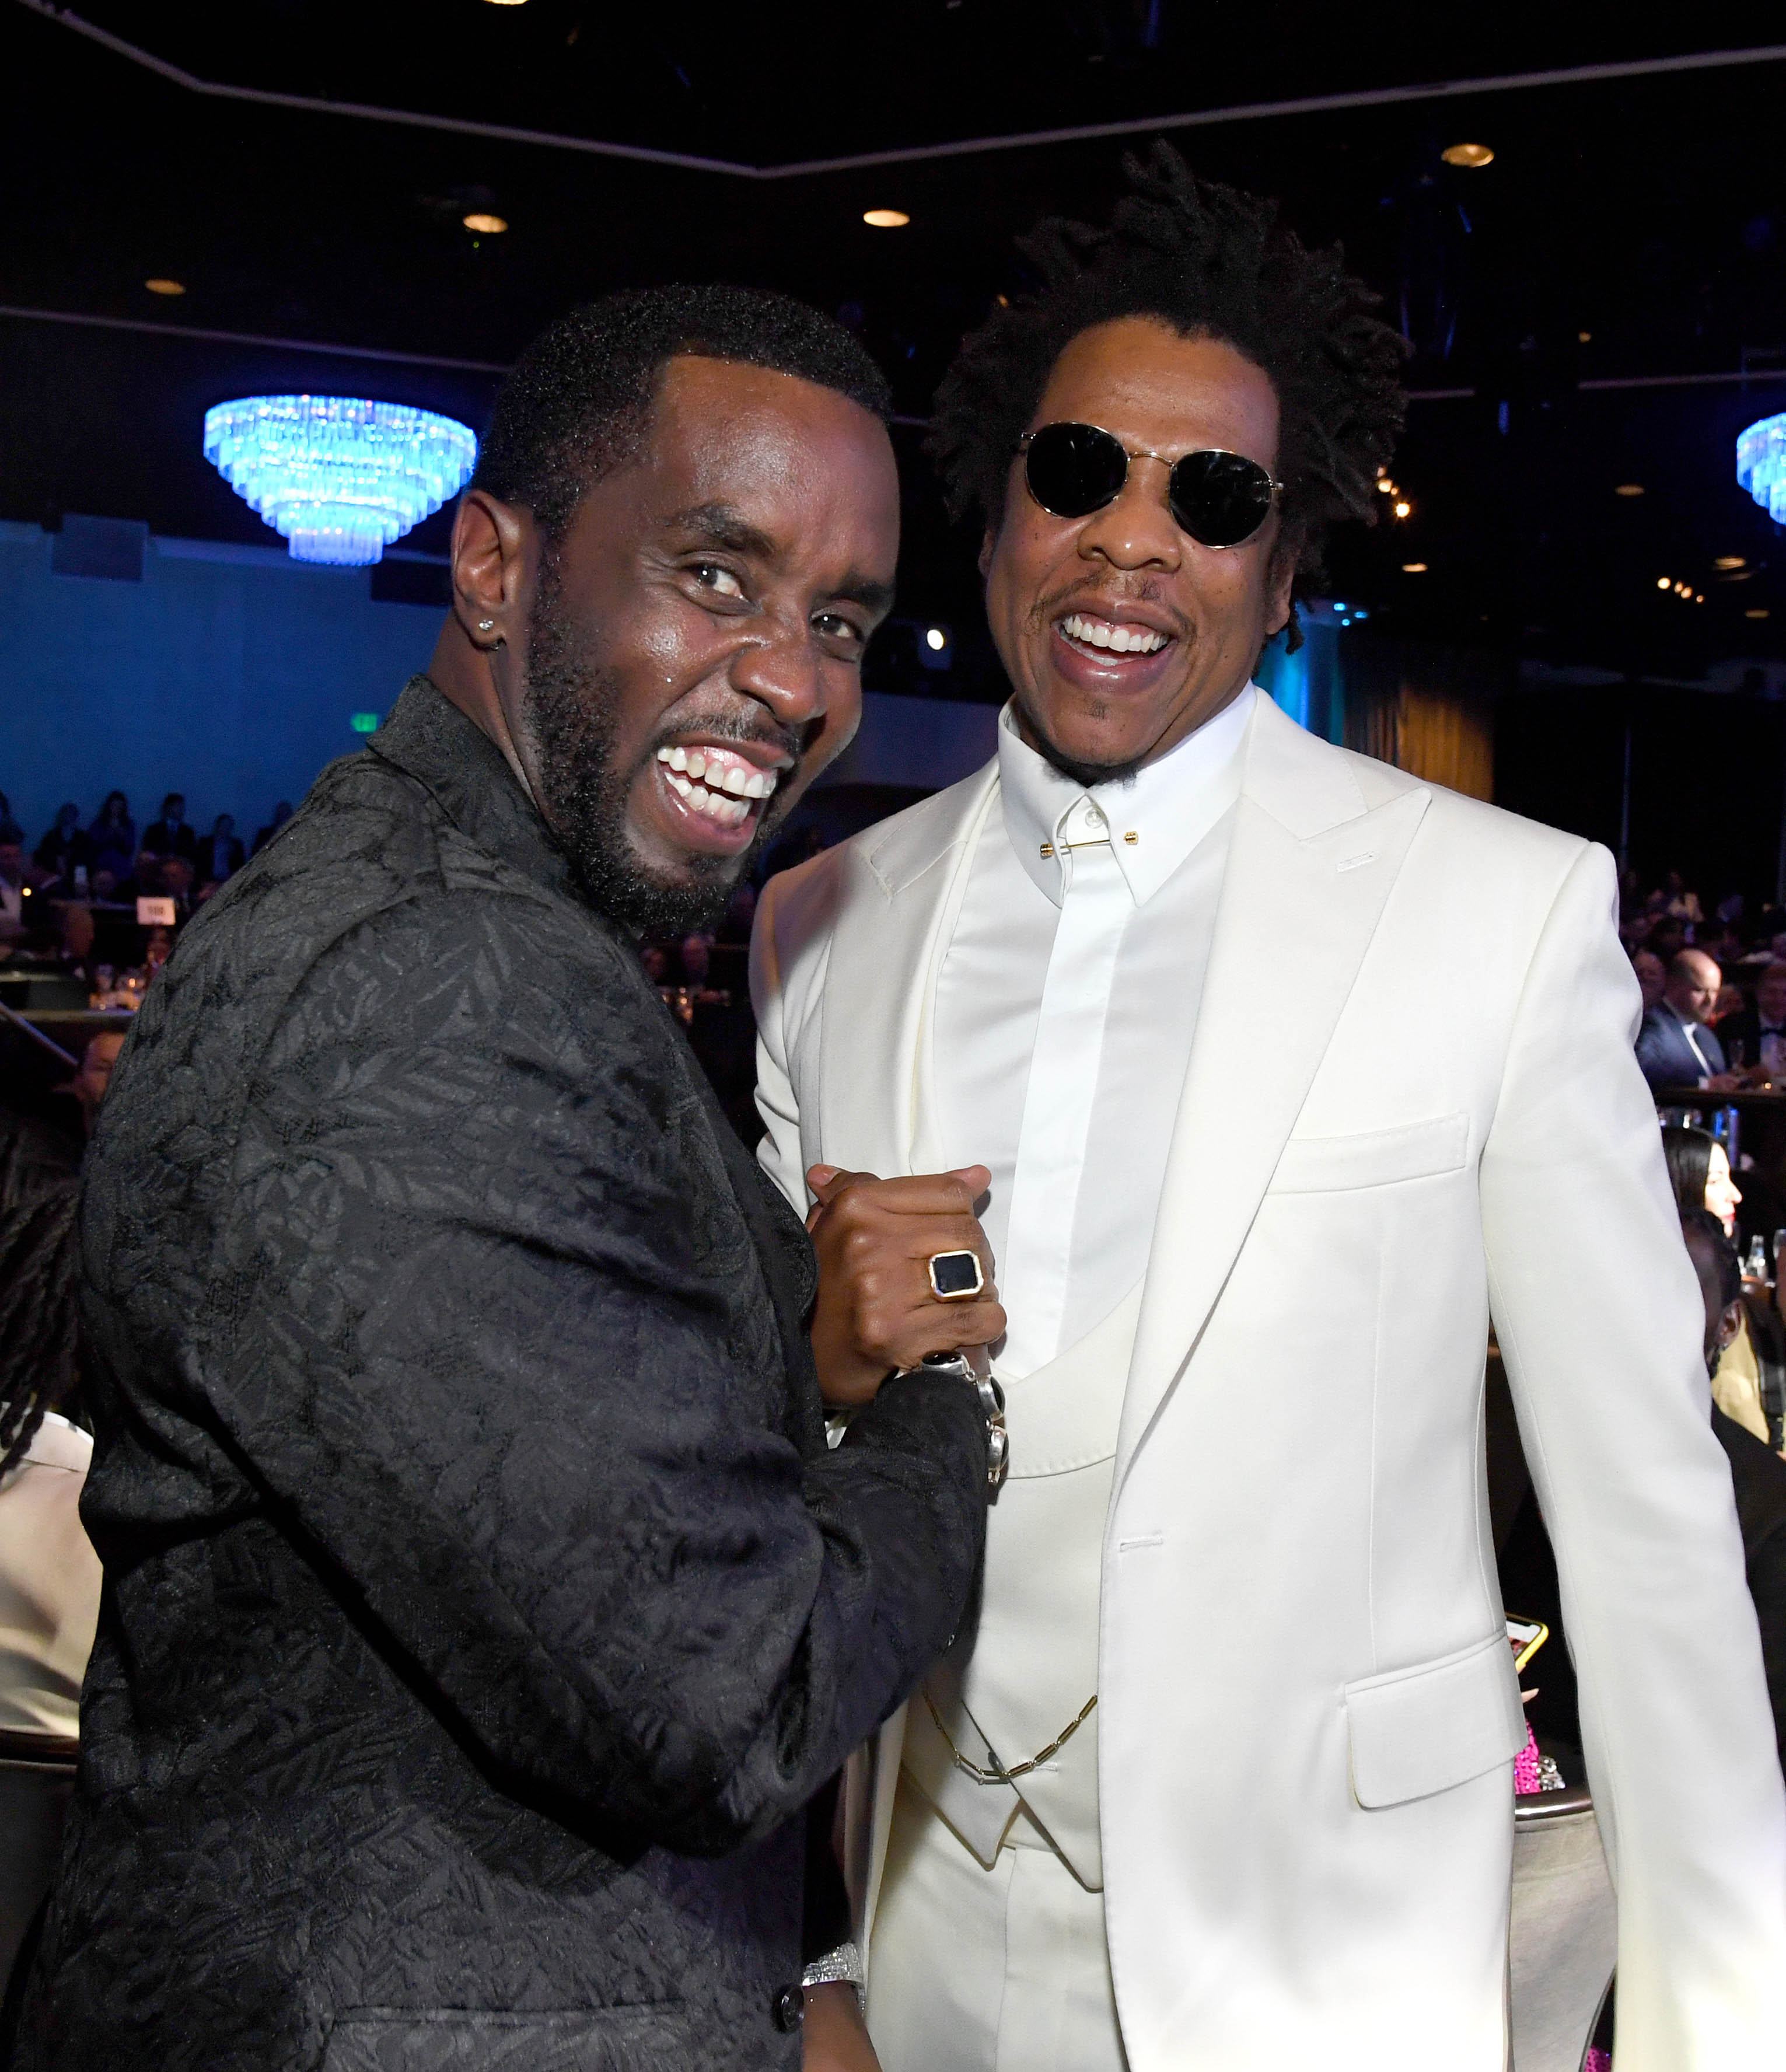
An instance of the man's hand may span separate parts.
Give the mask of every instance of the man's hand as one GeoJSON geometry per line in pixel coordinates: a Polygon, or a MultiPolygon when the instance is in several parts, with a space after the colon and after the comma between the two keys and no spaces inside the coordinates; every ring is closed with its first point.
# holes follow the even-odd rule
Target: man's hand
{"type": "Polygon", "coordinates": [[[1738,1071],[1710,1075],[1704,1083],[1705,1090],[1714,1092],[1730,1092],[1742,1090],[1746,1083],[1742,1074],[1738,1071]]]}
{"type": "Polygon", "coordinates": [[[863,2022],[855,1985],[840,1983],[806,1988],[803,2042],[803,2072],[880,2072],[880,2063],[863,2022]]]}
{"type": "Polygon", "coordinates": [[[868,1402],[890,1371],[918,1365],[926,1354],[989,1344],[1004,1334],[1007,1322],[992,1285],[992,1256],[971,1206],[991,1180],[985,1167],[890,1180],[816,1165],[806,1175],[818,1204],[808,1219],[819,1268],[819,1289],[811,1332],[822,1393],[833,1404],[868,1402]],[[942,1302],[931,1292],[926,1262],[936,1253],[967,1249],[978,1254],[987,1286],[971,1300],[942,1302]]]}

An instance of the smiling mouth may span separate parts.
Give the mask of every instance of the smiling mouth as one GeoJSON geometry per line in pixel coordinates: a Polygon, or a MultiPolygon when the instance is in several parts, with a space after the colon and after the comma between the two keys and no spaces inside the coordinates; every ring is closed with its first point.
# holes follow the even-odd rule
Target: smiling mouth
{"type": "Polygon", "coordinates": [[[680,745],[658,748],[655,757],[667,783],[692,813],[702,816],[719,828],[736,828],[761,809],[776,789],[781,773],[761,768],[747,758],[729,750],[707,746],[686,749],[680,745]]]}
{"type": "Polygon", "coordinates": [[[1136,623],[1124,624],[1077,610],[1055,621],[1057,629],[1069,646],[1092,659],[1105,662],[1115,656],[1148,657],[1156,655],[1170,644],[1173,636],[1136,623]]]}

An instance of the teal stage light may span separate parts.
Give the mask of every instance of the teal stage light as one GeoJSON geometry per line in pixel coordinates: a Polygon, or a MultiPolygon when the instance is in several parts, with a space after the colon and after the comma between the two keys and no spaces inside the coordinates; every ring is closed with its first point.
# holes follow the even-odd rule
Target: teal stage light
{"type": "Polygon", "coordinates": [[[1736,441],[1738,483],[1777,524],[1786,524],[1786,414],[1779,414],[1754,422],[1739,434],[1736,441]]]}
{"type": "Polygon", "coordinates": [[[220,403],[206,412],[203,453],[236,491],[283,538],[295,560],[342,565],[363,565],[379,561],[384,549],[463,488],[476,463],[477,439],[468,427],[448,417],[411,406],[348,397],[298,395],[251,397],[220,403]]]}

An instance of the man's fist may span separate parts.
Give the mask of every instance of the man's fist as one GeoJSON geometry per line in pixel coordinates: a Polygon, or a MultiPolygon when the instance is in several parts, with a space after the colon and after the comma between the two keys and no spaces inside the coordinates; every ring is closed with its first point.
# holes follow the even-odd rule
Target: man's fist
{"type": "Polygon", "coordinates": [[[818,1257],[820,1282],[811,1334],[823,1395],[833,1404],[868,1402],[890,1371],[918,1365],[926,1354],[991,1344],[1006,1331],[1006,1318],[995,1296],[992,1256],[972,1207],[991,1180],[985,1167],[891,1180],[817,1165],[806,1176],[817,1202],[807,1223],[818,1257]],[[969,1250],[979,1256],[986,1286],[975,1298],[939,1301],[930,1289],[927,1263],[934,1254],[969,1250]]]}

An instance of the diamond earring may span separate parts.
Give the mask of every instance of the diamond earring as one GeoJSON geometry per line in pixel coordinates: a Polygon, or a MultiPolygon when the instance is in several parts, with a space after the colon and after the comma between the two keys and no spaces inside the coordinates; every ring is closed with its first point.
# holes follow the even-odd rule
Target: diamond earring
{"type": "Polygon", "coordinates": [[[494,627],[495,621],[491,619],[483,619],[478,622],[478,630],[482,632],[488,632],[494,627]]]}

